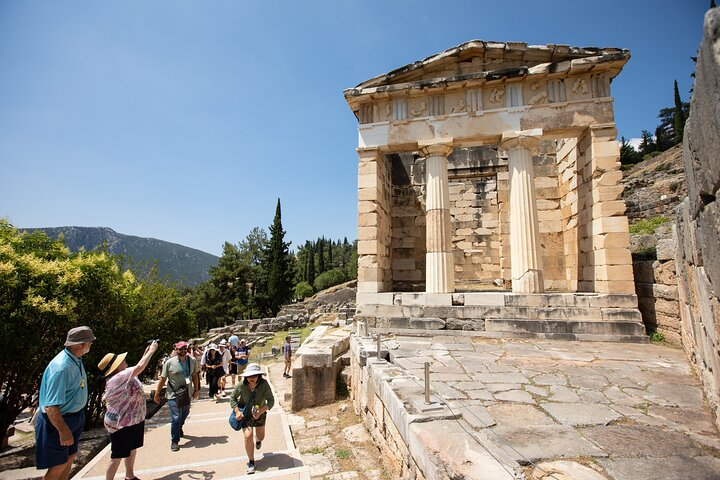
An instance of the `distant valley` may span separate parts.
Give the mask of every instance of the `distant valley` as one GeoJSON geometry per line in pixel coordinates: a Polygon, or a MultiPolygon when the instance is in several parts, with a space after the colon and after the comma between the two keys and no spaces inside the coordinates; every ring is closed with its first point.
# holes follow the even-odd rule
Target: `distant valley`
{"type": "Polygon", "coordinates": [[[168,279],[181,285],[193,287],[209,279],[209,271],[210,267],[217,265],[219,258],[211,254],[181,245],[152,238],[147,238],[121,234],[107,227],[85,227],[68,226],[64,227],[32,228],[20,229],[24,231],[42,230],[51,238],[56,239],[62,234],[66,245],[70,251],[76,252],[82,249],[89,251],[94,250],[106,243],[109,252],[118,255],[123,255],[137,275],[141,276],[146,275],[150,268],[156,264],[159,279],[168,279]]]}

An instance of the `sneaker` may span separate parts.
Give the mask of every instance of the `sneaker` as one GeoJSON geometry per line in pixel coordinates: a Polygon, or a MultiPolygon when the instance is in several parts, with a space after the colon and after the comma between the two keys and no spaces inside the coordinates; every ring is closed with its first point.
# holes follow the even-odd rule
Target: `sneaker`
{"type": "Polygon", "coordinates": [[[257,450],[261,449],[262,443],[261,441],[256,441],[255,443],[255,447],[257,450]]]}
{"type": "Polygon", "coordinates": [[[247,467],[247,474],[254,474],[255,472],[255,463],[253,460],[252,462],[248,462],[247,467]]]}
{"type": "Polygon", "coordinates": [[[179,451],[180,447],[179,447],[178,443],[174,442],[171,442],[171,451],[175,452],[179,451]]]}

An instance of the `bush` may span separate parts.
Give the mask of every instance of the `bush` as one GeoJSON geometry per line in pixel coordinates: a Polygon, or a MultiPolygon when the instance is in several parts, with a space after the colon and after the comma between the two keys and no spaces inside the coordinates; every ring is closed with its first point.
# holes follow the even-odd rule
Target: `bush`
{"type": "Polygon", "coordinates": [[[312,286],[308,282],[302,281],[295,286],[294,293],[296,299],[303,299],[312,295],[314,291],[312,286]]]}
{"type": "Polygon", "coordinates": [[[666,217],[662,216],[658,216],[647,219],[641,220],[634,224],[629,226],[629,234],[654,234],[656,229],[660,226],[670,221],[670,219],[666,217]]]}
{"type": "Polygon", "coordinates": [[[336,269],[331,270],[323,273],[316,278],[314,282],[314,286],[316,291],[320,291],[333,286],[341,284],[347,280],[347,276],[345,272],[341,269],[336,268],[336,269]]]}

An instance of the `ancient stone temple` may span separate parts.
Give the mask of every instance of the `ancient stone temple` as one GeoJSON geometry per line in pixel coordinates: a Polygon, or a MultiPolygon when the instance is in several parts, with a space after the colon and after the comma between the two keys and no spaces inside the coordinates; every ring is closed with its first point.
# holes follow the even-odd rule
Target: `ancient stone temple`
{"type": "Polygon", "coordinates": [[[363,82],[343,94],[358,119],[358,222],[359,226],[358,317],[373,329],[412,329],[485,331],[487,335],[513,334],[551,337],[639,340],[644,334],[635,294],[625,205],[621,198],[619,153],[610,84],[630,58],[628,50],[568,47],[563,45],[529,46],[524,43],[498,43],[475,40],[363,82]]]}

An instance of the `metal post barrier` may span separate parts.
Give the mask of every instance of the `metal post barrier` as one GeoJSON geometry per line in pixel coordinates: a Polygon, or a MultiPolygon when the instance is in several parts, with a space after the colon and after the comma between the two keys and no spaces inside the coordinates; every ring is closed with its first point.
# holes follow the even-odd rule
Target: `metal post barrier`
{"type": "Polygon", "coordinates": [[[379,332],[377,335],[377,358],[378,360],[382,359],[381,354],[381,335],[379,332]]]}
{"type": "Polygon", "coordinates": [[[430,363],[425,361],[424,365],[425,389],[424,388],[425,400],[425,404],[430,404],[430,363]]]}

